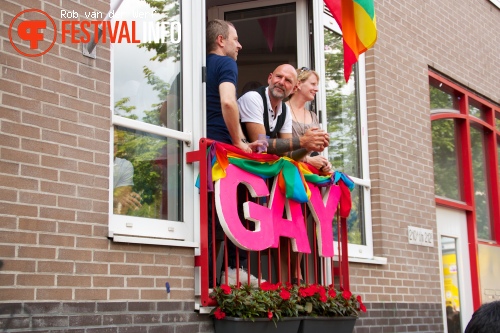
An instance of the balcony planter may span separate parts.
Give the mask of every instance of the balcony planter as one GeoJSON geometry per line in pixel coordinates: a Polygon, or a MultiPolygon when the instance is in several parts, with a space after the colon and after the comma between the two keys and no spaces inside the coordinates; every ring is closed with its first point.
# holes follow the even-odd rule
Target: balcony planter
{"type": "Polygon", "coordinates": [[[299,330],[299,333],[328,333],[352,333],[354,328],[357,317],[351,316],[345,317],[303,317],[301,323],[299,330]]]}
{"type": "Polygon", "coordinates": [[[221,320],[214,319],[215,333],[293,333],[297,333],[301,323],[301,318],[297,317],[286,317],[281,320],[275,322],[267,318],[246,319],[233,317],[226,317],[221,320]]]}

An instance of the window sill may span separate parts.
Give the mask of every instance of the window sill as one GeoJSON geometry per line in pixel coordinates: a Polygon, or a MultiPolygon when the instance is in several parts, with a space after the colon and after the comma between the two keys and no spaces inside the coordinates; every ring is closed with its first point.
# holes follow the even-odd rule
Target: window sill
{"type": "MultiPolygon", "coordinates": [[[[387,258],[383,257],[362,258],[356,257],[349,257],[349,262],[352,263],[362,263],[367,264],[382,265],[386,265],[387,263],[387,258]]],[[[338,256],[334,256],[334,260],[338,260],[338,256]]]]}
{"type": "Polygon", "coordinates": [[[500,9],[500,0],[490,0],[491,4],[492,3],[500,9]]]}

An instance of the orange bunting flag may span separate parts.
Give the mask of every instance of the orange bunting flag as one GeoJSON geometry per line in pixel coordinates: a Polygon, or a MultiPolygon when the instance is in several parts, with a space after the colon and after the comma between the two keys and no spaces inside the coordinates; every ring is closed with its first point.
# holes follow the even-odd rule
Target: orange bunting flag
{"type": "Polygon", "coordinates": [[[376,19],[373,0],[324,0],[325,4],[330,11],[342,30],[344,50],[344,76],[347,83],[352,71],[352,67],[358,60],[359,56],[375,44],[377,38],[376,19]]]}

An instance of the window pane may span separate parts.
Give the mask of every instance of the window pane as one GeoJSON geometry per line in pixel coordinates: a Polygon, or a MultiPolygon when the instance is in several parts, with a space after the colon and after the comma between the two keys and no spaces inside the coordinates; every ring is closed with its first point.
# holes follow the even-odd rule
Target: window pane
{"type": "Polygon", "coordinates": [[[441,248],[443,268],[443,282],[445,295],[447,322],[447,333],[454,333],[461,332],[461,320],[460,287],[459,274],[461,267],[459,267],[457,260],[457,240],[454,238],[441,236],[441,248]]]}
{"type": "Polygon", "coordinates": [[[180,0],[153,1],[124,0],[112,19],[117,20],[135,21],[136,26],[136,36],[143,43],[137,44],[117,43],[113,45],[113,66],[114,80],[113,84],[114,114],[152,124],[165,126],[177,130],[181,130],[181,77],[180,73],[181,65],[180,61],[181,49],[180,38],[181,34],[180,13],[180,0]]]}
{"type": "Polygon", "coordinates": [[[113,205],[113,210],[115,214],[136,216],[159,219],[166,219],[174,221],[182,221],[182,179],[181,170],[182,142],[124,128],[115,128],[114,155],[115,153],[113,176],[113,192],[114,196],[113,205]]]}
{"type": "Polygon", "coordinates": [[[473,100],[470,100],[469,107],[469,114],[475,117],[486,121],[486,113],[482,105],[473,100]]]}
{"type": "MultiPolygon", "coordinates": [[[[360,186],[356,186],[351,193],[352,208],[349,216],[347,220],[348,234],[348,242],[351,244],[366,245],[365,229],[363,222],[364,221],[363,210],[361,204],[363,201],[362,194],[364,189],[360,186]]],[[[337,227],[338,227],[336,223],[334,223],[334,240],[337,241],[338,240],[337,227]]]]}
{"type": "Polygon", "coordinates": [[[489,208],[489,196],[486,175],[486,160],[484,142],[484,135],[482,131],[471,126],[471,137],[472,161],[474,184],[474,190],[476,214],[476,225],[478,238],[488,240],[492,239],[490,219],[489,208]]]}
{"type": "Polygon", "coordinates": [[[500,113],[496,112],[495,114],[496,118],[495,116],[495,122],[496,128],[499,132],[500,130],[500,113]]]}
{"type": "MultiPolygon", "coordinates": [[[[329,29],[325,28],[325,80],[327,111],[327,130],[330,135],[330,145],[328,150],[329,158],[336,170],[341,171],[351,176],[362,178],[360,162],[361,142],[359,135],[359,109],[356,80],[357,76],[357,67],[356,65],[347,84],[344,77],[343,48],[342,36],[329,29]]],[[[351,194],[352,202],[352,209],[347,221],[349,243],[353,244],[366,245],[364,226],[362,188],[357,186],[351,194]]],[[[337,239],[336,224],[333,236],[337,239]]]]}
{"type": "Polygon", "coordinates": [[[462,198],[458,178],[459,171],[455,137],[455,121],[448,119],[443,119],[441,120],[436,120],[432,122],[432,138],[434,165],[435,195],[457,200],[461,200],[462,198]]]}
{"type": "Polygon", "coordinates": [[[352,73],[348,83],[345,83],[343,67],[343,50],[342,37],[336,33],[329,29],[325,29],[325,65],[327,116],[327,130],[330,135],[330,144],[328,152],[330,160],[335,169],[355,177],[362,178],[359,158],[360,154],[358,98],[356,88],[356,79],[357,67],[352,73]]]}

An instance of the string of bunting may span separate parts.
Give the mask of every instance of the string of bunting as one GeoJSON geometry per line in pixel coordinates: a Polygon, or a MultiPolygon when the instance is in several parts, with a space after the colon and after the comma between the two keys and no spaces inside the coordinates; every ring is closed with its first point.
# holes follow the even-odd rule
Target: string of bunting
{"type": "MultiPolygon", "coordinates": [[[[213,191],[213,183],[218,180],[226,176],[226,169],[230,163],[248,172],[265,179],[274,177],[278,177],[278,184],[281,191],[285,194],[286,198],[302,203],[308,202],[311,194],[308,184],[308,182],[314,184],[319,187],[326,187],[334,184],[340,186],[341,190],[340,210],[340,214],[343,218],[348,216],[351,208],[351,197],[350,192],[354,189],[355,185],[353,181],[345,174],[339,171],[331,173],[323,173],[310,164],[295,161],[287,157],[281,157],[272,154],[250,153],[246,153],[232,145],[213,141],[207,150],[207,168],[212,171],[208,173],[207,185],[208,191],[213,191]]],[[[196,185],[199,189],[199,177],[196,185]]]]}

